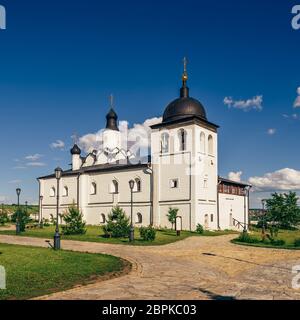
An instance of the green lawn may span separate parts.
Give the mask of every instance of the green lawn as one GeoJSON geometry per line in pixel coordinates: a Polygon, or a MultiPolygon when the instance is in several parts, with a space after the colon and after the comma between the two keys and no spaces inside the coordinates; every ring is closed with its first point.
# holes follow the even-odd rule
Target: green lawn
{"type": "MultiPolygon", "coordinates": [[[[180,236],[177,236],[175,231],[169,230],[161,230],[156,232],[156,238],[154,242],[146,242],[141,239],[139,235],[139,230],[135,228],[135,239],[134,243],[129,243],[128,238],[105,238],[103,230],[100,226],[87,226],[87,233],[83,235],[66,236],[62,235],[62,239],[69,240],[74,240],[94,242],[98,242],[114,244],[137,245],[162,245],[185,239],[186,238],[192,236],[201,236],[195,232],[183,231],[180,236]]],[[[26,232],[22,233],[22,236],[37,237],[47,238],[52,239],[54,234],[54,227],[52,226],[50,227],[46,227],[42,229],[38,229],[26,230],[26,232]]],[[[232,231],[219,231],[217,232],[205,231],[202,236],[216,236],[228,234],[233,233],[232,231]]],[[[15,231],[6,231],[0,230],[0,234],[15,235],[15,231]]]]}
{"type": "MultiPolygon", "coordinates": [[[[285,244],[281,246],[278,246],[274,245],[267,240],[265,242],[245,243],[238,242],[236,239],[232,241],[235,243],[246,245],[265,247],[277,248],[292,249],[300,249],[300,247],[296,247],[294,246],[294,242],[296,239],[300,239],[300,230],[280,230],[276,239],[277,240],[284,240],[285,244]]],[[[251,232],[250,234],[251,238],[252,238],[258,241],[261,241],[262,237],[261,236],[261,229],[254,228],[251,232]]],[[[269,231],[266,232],[269,234],[269,231]]]]}
{"type": "Polygon", "coordinates": [[[0,265],[5,266],[7,277],[7,290],[0,290],[0,300],[22,299],[26,299],[65,290],[73,287],[79,284],[86,284],[93,281],[100,276],[107,275],[112,272],[120,272],[125,266],[129,267],[127,263],[120,259],[112,256],[97,254],[80,253],[68,251],[55,251],[50,249],[12,245],[0,244],[0,265]]]}

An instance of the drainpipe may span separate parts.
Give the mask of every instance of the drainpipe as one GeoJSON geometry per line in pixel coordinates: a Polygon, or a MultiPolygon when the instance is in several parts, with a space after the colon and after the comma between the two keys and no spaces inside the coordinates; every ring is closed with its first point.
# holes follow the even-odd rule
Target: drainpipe
{"type": "Polygon", "coordinates": [[[220,224],[219,209],[219,186],[221,183],[221,181],[218,181],[217,188],[217,226],[218,230],[222,229],[220,228],[220,224]]]}
{"type": "Polygon", "coordinates": [[[80,202],[79,204],[80,200],[80,177],[81,173],[78,173],[77,180],[77,208],[79,211],[80,207],[80,202]]]}

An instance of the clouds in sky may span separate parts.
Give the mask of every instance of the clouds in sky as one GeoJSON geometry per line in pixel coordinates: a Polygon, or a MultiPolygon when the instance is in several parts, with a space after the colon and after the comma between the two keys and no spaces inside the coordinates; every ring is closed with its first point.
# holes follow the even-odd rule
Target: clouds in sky
{"type": "Polygon", "coordinates": [[[26,156],[25,159],[26,160],[32,161],[36,161],[42,158],[43,156],[43,155],[36,153],[38,154],[30,155],[26,156]]]}
{"type": "Polygon", "coordinates": [[[229,172],[228,177],[228,179],[236,182],[241,182],[241,177],[243,172],[241,171],[237,171],[239,172],[229,172]]]}
{"type": "Polygon", "coordinates": [[[300,106],[300,87],[298,87],[297,90],[297,95],[298,95],[294,103],[294,108],[299,108],[300,106]]]}
{"type": "Polygon", "coordinates": [[[281,191],[295,191],[300,190],[300,171],[288,168],[283,168],[285,169],[278,170],[274,172],[264,174],[263,176],[258,176],[249,178],[249,182],[255,189],[255,191],[264,191],[268,192],[281,191]]]}
{"type": "Polygon", "coordinates": [[[261,95],[257,95],[259,96],[255,96],[251,99],[243,100],[235,100],[231,97],[225,97],[223,101],[226,106],[228,106],[228,108],[233,108],[245,111],[246,112],[252,110],[260,111],[264,108],[262,106],[263,100],[263,96],[261,95]]]}
{"type": "Polygon", "coordinates": [[[7,183],[11,184],[19,184],[23,181],[22,180],[16,179],[17,180],[12,180],[7,183]]]}
{"type": "Polygon", "coordinates": [[[270,135],[274,135],[275,134],[277,130],[275,128],[271,128],[267,130],[267,134],[270,135]]]}
{"type": "MultiPolygon", "coordinates": [[[[129,143],[129,146],[134,143],[138,140],[138,144],[140,148],[146,149],[150,147],[150,135],[151,131],[150,126],[161,122],[162,118],[155,117],[150,119],[145,120],[142,124],[134,124],[132,128],[128,128],[129,123],[126,121],[120,121],[119,127],[121,134],[122,144],[125,149],[127,145],[127,138],[129,143]]],[[[86,153],[94,151],[92,150],[97,150],[101,148],[102,142],[102,137],[103,129],[95,133],[90,133],[83,136],[79,138],[79,145],[86,153]]]]}
{"type": "Polygon", "coordinates": [[[58,149],[63,150],[65,146],[65,143],[61,140],[56,140],[56,141],[50,144],[50,147],[53,149],[58,149]]]}
{"type": "Polygon", "coordinates": [[[46,166],[46,163],[42,162],[28,162],[26,165],[29,167],[42,167],[46,166]]]}

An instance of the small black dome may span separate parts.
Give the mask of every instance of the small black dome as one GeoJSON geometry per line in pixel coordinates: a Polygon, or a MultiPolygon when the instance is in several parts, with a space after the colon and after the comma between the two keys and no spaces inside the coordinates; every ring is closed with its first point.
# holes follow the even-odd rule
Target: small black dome
{"type": "Polygon", "coordinates": [[[72,155],[77,155],[75,154],[80,155],[81,153],[81,149],[77,146],[79,145],[75,144],[74,145],[73,147],[70,151],[72,155]]]}
{"type": "Polygon", "coordinates": [[[106,116],[107,121],[106,128],[107,129],[118,131],[119,131],[119,129],[117,123],[118,117],[116,113],[112,107],[106,116]]]}

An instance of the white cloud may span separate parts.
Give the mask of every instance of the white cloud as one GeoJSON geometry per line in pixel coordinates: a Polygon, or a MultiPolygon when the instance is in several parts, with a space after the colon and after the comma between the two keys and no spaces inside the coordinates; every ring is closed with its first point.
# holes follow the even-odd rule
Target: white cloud
{"type": "Polygon", "coordinates": [[[23,181],[21,180],[12,180],[7,183],[11,184],[19,184],[23,181]]]}
{"type": "Polygon", "coordinates": [[[298,95],[294,103],[294,108],[299,108],[300,106],[300,87],[298,87],[297,90],[297,95],[298,95]]]}
{"type": "Polygon", "coordinates": [[[26,164],[28,167],[42,167],[46,166],[46,164],[42,162],[30,162],[26,164]]]}
{"type": "Polygon", "coordinates": [[[61,140],[56,140],[56,141],[50,144],[50,147],[53,149],[62,149],[60,150],[64,149],[65,145],[65,143],[61,140]]]}
{"type": "MultiPolygon", "coordinates": [[[[128,128],[128,121],[120,121],[119,125],[119,129],[121,133],[122,144],[123,148],[127,148],[127,138],[129,147],[134,144],[136,145],[137,138],[139,140],[138,145],[140,148],[147,149],[150,145],[150,135],[151,131],[150,126],[161,122],[163,118],[156,118],[147,119],[144,123],[140,124],[134,124],[132,128],[128,128]]],[[[90,152],[94,150],[97,150],[101,149],[102,143],[102,137],[103,129],[95,133],[90,133],[83,136],[79,138],[79,146],[86,152],[90,152]]]]}
{"type": "Polygon", "coordinates": [[[239,172],[229,172],[228,177],[228,179],[233,181],[240,182],[241,182],[241,177],[243,172],[241,171],[237,171],[239,172]]]}
{"type": "Polygon", "coordinates": [[[269,130],[268,128],[267,134],[270,135],[274,135],[276,133],[276,129],[274,128],[270,128],[269,130]]]}
{"type": "Polygon", "coordinates": [[[22,169],[26,169],[26,166],[22,165],[18,165],[18,166],[13,167],[13,169],[22,170],[22,169]]]}
{"type": "Polygon", "coordinates": [[[6,196],[0,195],[0,202],[3,202],[4,203],[8,201],[8,197],[6,196]]]}
{"type": "Polygon", "coordinates": [[[300,190],[300,171],[288,168],[285,168],[271,173],[267,173],[260,177],[253,177],[249,178],[249,182],[255,189],[255,191],[293,191],[300,190]]]}
{"type": "Polygon", "coordinates": [[[223,102],[228,108],[232,108],[239,109],[245,111],[255,110],[260,111],[264,108],[262,106],[263,100],[263,96],[261,95],[259,95],[252,98],[253,99],[241,100],[235,100],[231,97],[225,97],[223,102]]]}
{"type": "Polygon", "coordinates": [[[38,154],[30,155],[26,156],[25,159],[28,160],[32,161],[36,161],[43,157],[43,155],[36,153],[38,154]]]}

